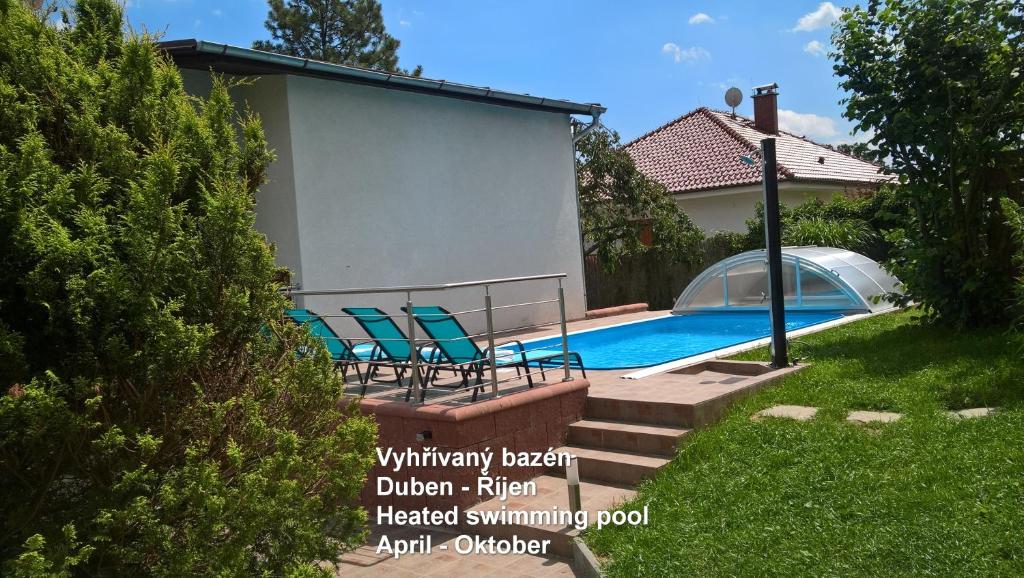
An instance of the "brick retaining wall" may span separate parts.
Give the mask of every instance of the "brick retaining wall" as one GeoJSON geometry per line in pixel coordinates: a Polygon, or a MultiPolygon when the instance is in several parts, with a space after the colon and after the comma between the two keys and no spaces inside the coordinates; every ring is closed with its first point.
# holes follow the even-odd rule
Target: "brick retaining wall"
{"type": "MultiPolygon", "coordinates": [[[[437,404],[419,406],[406,403],[365,399],[360,402],[360,409],[364,414],[373,415],[378,424],[379,436],[378,445],[400,451],[431,446],[441,449],[465,451],[481,450],[488,447],[495,451],[495,464],[489,473],[491,477],[500,475],[514,481],[525,481],[544,473],[544,468],[520,467],[501,467],[500,462],[500,448],[507,448],[511,451],[542,451],[564,445],[569,424],[582,419],[589,385],[587,380],[578,378],[572,381],[556,383],[473,404],[457,406],[437,404]],[[417,441],[417,434],[430,431],[431,439],[417,441]]],[[[404,468],[398,472],[386,470],[377,463],[370,473],[362,494],[362,504],[372,509],[379,505],[393,505],[397,508],[416,509],[426,506],[429,499],[431,509],[447,508],[453,506],[468,507],[480,501],[475,491],[460,492],[461,485],[475,488],[479,471],[474,468],[404,468]],[[421,481],[452,481],[456,495],[449,497],[377,496],[377,477],[383,475],[402,482],[413,477],[421,481]]]]}

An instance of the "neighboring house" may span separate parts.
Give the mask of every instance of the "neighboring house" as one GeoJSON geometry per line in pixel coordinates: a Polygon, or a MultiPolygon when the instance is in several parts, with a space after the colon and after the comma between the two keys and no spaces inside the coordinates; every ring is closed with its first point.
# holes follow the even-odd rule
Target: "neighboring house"
{"type": "MultiPolygon", "coordinates": [[[[601,115],[603,107],[360,69],[196,40],[181,40],[160,44],[182,70],[187,91],[203,95],[210,89],[210,71],[247,79],[249,84],[232,89],[233,97],[259,114],[276,158],[257,197],[257,227],[276,245],[278,262],[293,271],[293,281],[308,290],[436,284],[563,272],[568,318],[585,316],[583,271],[570,115],[601,115]]],[[[323,313],[336,313],[342,305],[373,304],[397,314],[406,296],[305,297],[305,304],[323,313]]],[[[492,287],[495,304],[551,299],[556,295],[555,282],[492,287]]],[[[557,304],[505,310],[496,319],[497,328],[558,319],[557,304]]],[[[483,304],[483,290],[420,294],[417,298],[458,310],[479,309],[483,304]]],[[[483,327],[484,316],[478,313],[463,319],[472,331],[483,327]]]]}
{"type": "Polygon", "coordinates": [[[812,198],[827,200],[837,193],[851,195],[871,193],[882,183],[894,180],[876,165],[778,129],[776,85],[757,88],[754,97],[754,119],[701,107],[623,146],[642,173],[665,186],[696,225],[707,231],[746,231],[745,221],[754,215],[756,202],[762,199],[762,169],[759,162],[752,166],[741,162],[740,156],[758,156],[762,139],[773,136],[776,141],[780,202],[792,207],[812,198]]]}

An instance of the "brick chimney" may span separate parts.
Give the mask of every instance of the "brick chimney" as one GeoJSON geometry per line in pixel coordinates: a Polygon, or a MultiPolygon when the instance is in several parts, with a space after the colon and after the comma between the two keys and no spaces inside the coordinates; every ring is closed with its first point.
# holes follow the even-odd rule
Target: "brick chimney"
{"type": "Polygon", "coordinates": [[[754,88],[754,94],[752,97],[754,105],[754,124],[756,129],[767,134],[778,134],[778,123],[777,92],[778,86],[775,82],[769,85],[759,86],[754,88]]]}

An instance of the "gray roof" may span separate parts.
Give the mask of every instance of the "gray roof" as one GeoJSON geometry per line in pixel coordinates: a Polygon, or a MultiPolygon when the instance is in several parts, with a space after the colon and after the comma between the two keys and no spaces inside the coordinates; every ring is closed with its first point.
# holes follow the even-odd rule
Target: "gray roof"
{"type": "Polygon", "coordinates": [[[422,78],[335,64],[194,39],[161,42],[157,46],[170,55],[179,67],[204,70],[212,69],[222,73],[242,75],[293,74],[317,77],[346,82],[378,86],[384,88],[424,93],[447,97],[549,112],[590,115],[603,113],[606,109],[597,103],[582,103],[509,92],[433,79],[422,78]]]}

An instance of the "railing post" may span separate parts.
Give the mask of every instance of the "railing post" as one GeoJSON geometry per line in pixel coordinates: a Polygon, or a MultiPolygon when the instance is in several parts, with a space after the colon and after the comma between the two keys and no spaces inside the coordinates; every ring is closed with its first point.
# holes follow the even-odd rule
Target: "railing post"
{"type": "Polygon", "coordinates": [[[420,384],[418,352],[416,346],[415,329],[415,325],[413,309],[413,302],[411,296],[411,291],[407,295],[406,309],[407,313],[407,332],[410,350],[411,382],[414,403],[420,403],[420,384]]]}
{"type": "MultiPolygon", "coordinates": [[[[492,298],[489,292],[489,286],[485,286],[485,306],[487,330],[488,352],[489,364],[490,368],[489,372],[491,381],[492,396],[495,398],[499,397],[498,390],[494,332],[492,302],[492,298]]],[[[528,366],[525,370],[529,371],[528,366]]]]}
{"type": "Polygon", "coordinates": [[[560,326],[562,342],[564,377],[563,381],[570,381],[574,379],[570,376],[569,358],[569,353],[567,339],[567,331],[565,307],[564,289],[562,286],[561,279],[559,279],[558,294],[560,321],[560,326]]]}

